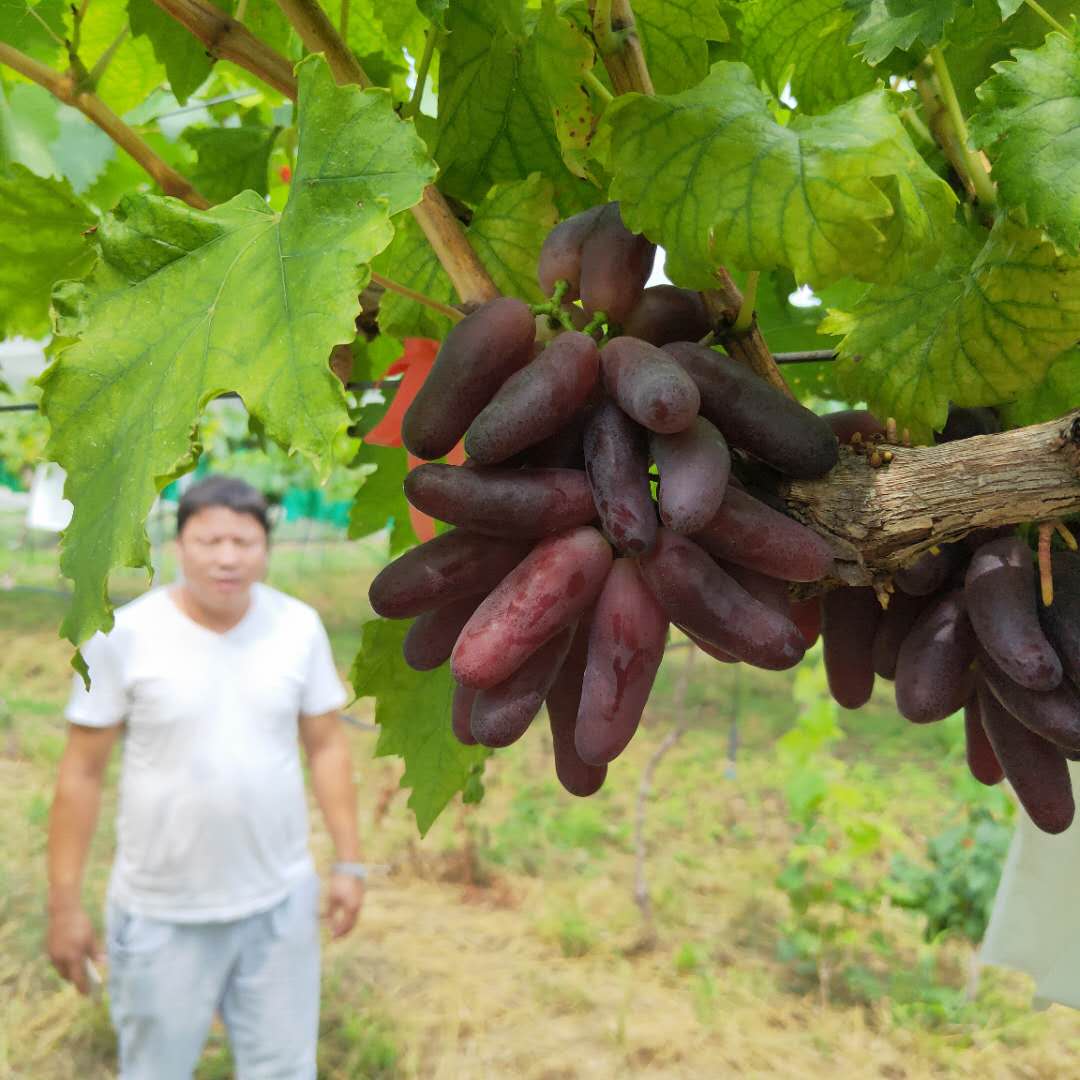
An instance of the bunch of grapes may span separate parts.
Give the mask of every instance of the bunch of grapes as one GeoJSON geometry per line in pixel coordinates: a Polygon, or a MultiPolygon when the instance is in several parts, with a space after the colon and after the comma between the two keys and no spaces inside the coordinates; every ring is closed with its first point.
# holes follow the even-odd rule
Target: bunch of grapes
{"type": "MultiPolygon", "coordinates": [[[[883,611],[873,588],[836,587],[821,599],[794,601],[789,586],[829,578],[834,556],[823,538],[784,514],[761,479],[822,477],[838,460],[838,444],[879,441],[885,432],[870,414],[855,412],[819,417],[730,358],[700,343],[710,324],[699,295],[670,285],[646,289],[655,248],[625,228],[615,203],[564,220],[547,238],[538,264],[540,285],[553,300],[541,317],[517,298],[499,298],[477,308],[450,331],[401,428],[407,450],[426,461],[406,478],[405,494],[414,507],[453,528],[404,554],[378,574],[369,591],[372,608],[386,618],[415,618],[403,642],[406,663],[423,672],[449,662],[456,685],[450,723],[461,742],[503,748],[521,737],[546,703],[558,779],[574,795],[594,794],[638,727],[673,624],[713,659],[777,670],[796,666],[821,632],[830,689],[840,705],[856,709],[868,700],[876,675],[895,680],[899,712],[918,723],[938,720],[966,706],[971,770],[986,783],[1008,775],[1033,819],[1044,828],[1063,828],[1073,814],[1064,755],[1080,748],[1080,701],[1062,669],[1080,678],[1080,630],[1063,603],[1045,624],[1058,652],[1042,634],[1027,546],[1015,535],[947,546],[897,574],[891,604],[883,611]],[[435,463],[463,439],[468,458],[463,466],[435,463]],[[604,326],[608,336],[600,347],[593,335],[604,326]]],[[[1080,598],[1080,567],[1062,562],[1063,594],[1080,598]]],[[[962,424],[949,437],[971,434],[962,424]]]]}

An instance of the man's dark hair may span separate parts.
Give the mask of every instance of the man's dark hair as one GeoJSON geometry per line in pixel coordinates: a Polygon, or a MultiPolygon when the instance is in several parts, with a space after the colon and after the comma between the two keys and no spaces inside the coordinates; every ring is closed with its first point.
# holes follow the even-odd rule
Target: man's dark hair
{"type": "Polygon", "coordinates": [[[268,504],[263,494],[246,482],[235,477],[212,474],[187,489],[179,500],[177,515],[177,534],[182,533],[186,521],[201,510],[213,507],[225,507],[237,513],[249,514],[255,517],[269,537],[268,504]]]}

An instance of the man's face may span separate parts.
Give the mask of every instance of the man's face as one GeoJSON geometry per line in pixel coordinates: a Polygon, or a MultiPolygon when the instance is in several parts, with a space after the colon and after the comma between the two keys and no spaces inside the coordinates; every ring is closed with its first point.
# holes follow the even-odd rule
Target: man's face
{"type": "Polygon", "coordinates": [[[185,584],[200,604],[209,609],[232,610],[245,606],[248,602],[250,587],[265,575],[268,558],[267,537],[259,521],[251,514],[239,513],[224,507],[209,507],[198,511],[188,518],[177,540],[178,558],[185,584]]]}

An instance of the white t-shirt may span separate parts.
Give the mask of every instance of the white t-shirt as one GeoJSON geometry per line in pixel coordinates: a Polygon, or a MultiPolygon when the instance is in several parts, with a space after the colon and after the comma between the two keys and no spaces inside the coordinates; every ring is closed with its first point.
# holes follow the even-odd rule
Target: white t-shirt
{"type": "Polygon", "coordinates": [[[93,682],[88,693],[77,674],[65,717],[75,724],[101,728],[126,721],[117,828],[117,851],[109,887],[109,899],[132,913],[179,922],[231,920],[274,906],[301,877],[313,871],[298,733],[299,715],[319,715],[340,708],[348,698],[335,669],[327,636],[314,608],[260,583],[253,588],[249,610],[237,625],[222,635],[197,624],[178,608],[166,587],[157,588],[117,610],[115,625],[107,637],[99,633],[82,648],[93,682]]]}

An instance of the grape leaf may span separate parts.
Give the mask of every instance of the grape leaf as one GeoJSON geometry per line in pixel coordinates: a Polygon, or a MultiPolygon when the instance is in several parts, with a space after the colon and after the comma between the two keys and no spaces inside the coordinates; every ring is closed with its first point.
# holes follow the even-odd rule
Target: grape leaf
{"type": "Polygon", "coordinates": [[[446,32],[446,12],[449,6],[449,0],[416,0],[416,5],[419,10],[439,32],[446,32]]]}
{"type": "Polygon", "coordinates": [[[977,90],[981,105],[971,120],[971,138],[989,154],[1001,204],[1023,210],[1029,225],[1041,228],[1057,244],[1075,255],[1080,249],[1080,44],[1058,33],[1051,33],[1040,50],[1015,50],[1015,60],[994,65],[997,73],[977,90]]]}
{"type": "Polygon", "coordinates": [[[401,756],[405,766],[400,786],[412,788],[408,803],[414,813],[420,833],[424,835],[455,794],[475,784],[491,751],[479,746],[464,746],[453,736],[450,721],[454,686],[447,664],[431,672],[415,672],[402,661],[401,647],[410,622],[373,619],[364,625],[361,646],[349,676],[357,697],[376,697],[375,718],[380,730],[374,756],[401,756]]]}
{"type": "Polygon", "coordinates": [[[1036,385],[1058,355],[1080,337],[1080,260],[1059,254],[1038,233],[1001,218],[983,244],[958,226],[944,256],[936,265],[896,285],[872,287],[848,312],[830,311],[821,329],[844,336],[837,376],[852,398],[865,399],[879,416],[893,416],[919,439],[944,426],[949,400],[961,405],[993,405],[1006,402],[1036,385]]]}
{"type": "Polygon", "coordinates": [[[97,217],[90,207],[74,193],[68,181],[39,177],[20,164],[12,164],[6,176],[0,176],[0,339],[17,334],[33,338],[44,336],[48,331],[49,296],[53,283],[62,278],[77,277],[85,273],[94,262],[94,253],[82,234],[96,223],[97,217]]]}
{"type": "Polygon", "coordinates": [[[113,111],[122,116],[130,109],[143,102],[152,90],[164,82],[166,71],[156,58],[153,45],[148,37],[133,37],[128,34],[128,15],[126,3],[91,3],[86,7],[80,30],[79,59],[91,71],[108,50],[115,48],[96,86],[96,93],[113,111]]]}
{"type": "Polygon", "coordinates": [[[531,40],[536,66],[546,92],[553,120],[555,132],[566,167],[577,176],[592,180],[590,144],[596,121],[591,98],[584,85],[584,75],[593,68],[594,54],[592,45],[580,27],[560,14],[553,0],[545,0],[542,12],[531,40]]]}
{"type": "Polygon", "coordinates": [[[182,136],[198,154],[198,163],[190,178],[197,188],[210,202],[223,202],[244,190],[253,190],[264,196],[268,190],[268,166],[270,154],[280,129],[253,125],[243,125],[231,128],[188,128],[182,136]]]}
{"type": "Polygon", "coordinates": [[[956,198],[919,156],[883,91],[866,94],[821,116],[794,116],[786,126],[776,122],[751,70],[741,63],[718,62],[702,85],[678,95],[650,97],[626,94],[609,106],[604,121],[611,124],[611,197],[621,200],[624,221],[668,249],[673,275],[692,287],[708,287],[716,264],[762,270],[790,266],[798,280],[824,286],[847,275],[866,280],[891,280],[937,256],[956,198]]]}
{"type": "Polygon", "coordinates": [[[562,66],[541,76],[527,33],[513,34],[506,24],[531,26],[520,0],[452,0],[448,13],[449,39],[441,54],[435,156],[443,170],[442,188],[468,202],[478,202],[493,183],[522,179],[538,170],[554,182],[557,202],[564,216],[595,202],[594,190],[570,173],[564,165],[545,88],[545,79],[575,79],[575,57],[550,58],[562,66]]]}
{"type": "Polygon", "coordinates": [[[637,31],[641,39],[650,75],[657,93],[674,93],[696,85],[707,75],[709,62],[708,41],[727,41],[728,30],[716,0],[635,0],[633,10],[637,31]]]}
{"type": "MultiPolygon", "coordinates": [[[[557,220],[550,182],[538,173],[523,181],[494,186],[479,206],[466,232],[472,245],[501,292],[535,303],[543,300],[536,278],[537,261],[544,239],[557,220]]],[[[374,268],[389,278],[444,303],[454,303],[457,298],[450,280],[416,222],[403,219],[389,248],[376,261],[374,268]]],[[[450,321],[430,308],[388,290],[380,300],[379,323],[381,331],[398,337],[415,336],[441,340],[450,328],[450,321]]]]}
{"type": "Polygon", "coordinates": [[[390,216],[418,202],[435,171],[413,129],[395,115],[388,92],[336,86],[322,58],[312,57],[300,64],[299,155],[288,204],[279,216],[251,191],[203,214],[170,199],[129,195],[97,231],[102,261],[85,285],[60,286],[54,295],[64,338],[75,337],[41,378],[44,410],[53,428],[48,453],[67,470],[66,494],[76,508],[64,540],[61,569],[76,582],[73,602],[62,629],[76,644],[112,623],[104,588],[115,565],[148,566],[149,547],[143,523],[157,490],[191,464],[191,428],[207,400],[234,389],[275,442],[313,458],[325,474],[340,454],[348,421],[343,390],[326,363],[333,344],[352,339],[363,268],[393,238],[390,216]]]}
{"type": "Polygon", "coordinates": [[[848,43],[854,15],[847,0],[805,0],[797,5],[784,0],[752,0],[739,8],[743,41],[742,58],[767,84],[774,94],[779,95],[788,83],[801,111],[817,113],[865,92],[875,85],[878,75],[860,59],[855,48],[848,43]]]}
{"type": "Polygon", "coordinates": [[[68,4],[61,0],[0,0],[0,40],[22,52],[42,62],[53,63],[64,53],[63,40],[69,33],[64,21],[68,11],[68,4]]]}
{"type": "Polygon", "coordinates": [[[917,41],[926,48],[938,44],[944,35],[947,27],[957,16],[962,7],[971,7],[975,0],[849,0],[850,6],[856,10],[858,19],[850,39],[852,44],[862,46],[862,53],[868,64],[877,65],[896,49],[909,50],[917,41]]]}
{"type": "Polygon", "coordinates": [[[403,485],[408,469],[406,452],[403,448],[378,446],[363,443],[353,461],[353,467],[368,467],[351,509],[348,534],[350,538],[364,537],[385,527],[391,518],[393,522],[390,534],[389,552],[392,556],[419,542],[411,526],[408,503],[404,496],[403,485]]]}
{"type": "Polygon", "coordinates": [[[200,40],[188,31],[151,0],[128,0],[128,13],[132,35],[145,36],[150,42],[157,60],[164,65],[172,93],[182,106],[208,77],[214,65],[214,58],[208,54],[200,40]]]}
{"type": "Polygon", "coordinates": [[[292,29],[291,25],[276,0],[248,0],[243,18],[243,25],[258,39],[294,61],[299,58],[299,42],[292,29]]]}
{"type": "Polygon", "coordinates": [[[1017,427],[1040,423],[1058,418],[1080,405],[1080,345],[1065,352],[1054,361],[1043,379],[1028,392],[999,410],[1006,425],[1010,427],[1017,427]]]}
{"type": "Polygon", "coordinates": [[[1003,19],[1007,19],[1013,15],[1025,2],[1025,0],[998,0],[1000,10],[1003,19]]]}

